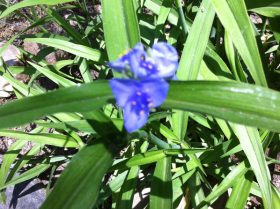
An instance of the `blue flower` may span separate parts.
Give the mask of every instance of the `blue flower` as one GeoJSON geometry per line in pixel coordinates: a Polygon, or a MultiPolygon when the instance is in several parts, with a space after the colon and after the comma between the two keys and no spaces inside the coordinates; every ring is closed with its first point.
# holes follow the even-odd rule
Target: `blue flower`
{"type": "Polygon", "coordinates": [[[132,75],[136,78],[140,78],[145,77],[146,73],[146,69],[142,65],[143,62],[147,56],[146,51],[145,53],[144,46],[140,43],[138,43],[135,47],[122,56],[120,58],[113,62],[110,62],[108,63],[109,67],[110,67],[118,72],[130,73],[128,72],[131,71],[132,75]]]}
{"type": "Polygon", "coordinates": [[[110,85],[118,105],[123,108],[124,116],[124,125],[127,131],[130,133],[144,126],[148,119],[150,109],[160,106],[166,98],[169,86],[165,79],[169,79],[174,77],[178,66],[178,55],[175,49],[170,45],[164,42],[160,42],[153,45],[153,46],[147,53],[141,43],[139,43],[132,49],[115,61],[108,63],[110,67],[115,70],[126,75],[129,79],[114,79],[110,80],[110,85]]]}
{"type": "Polygon", "coordinates": [[[130,51],[124,55],[114,62],[110,62],[109,66],[119,72],[123,72],[127,73],[130,68],[132,74],[134,78],[140,79],[145,78],[162,78],[169,79],[174,76],[178,66],[178,55],[176,49],[170,45],[164,42],[160,42],[153,45],[148,54],[145,51],[143,45],[139,43],[130,51]]]}
{"type": "Polygon", "coordinates": [[[124,125],[127,131],[130,133],[144,126],[148,119],[149,113],[151,108],[157,107],[163,103],[166,98],[168,92],[169,86],[165,80],[161,79],[145,79],[141,80],[127,79],[113,79],[109,82],[118,105],[123,108],[124,114],[124,125]]]}
{"type": "Polygon", "coordinates": [[[159,42],[155,44],[154,44],[150,51],[150,57],[147,58],[147,61],[150,61],[156,68],[157,69],[155,73],[151,73],[151,77],[156,77],[168,79],[172,78],[175,74],[176,71],[178,67],[178,55],[176,49],[170,45],[164,42],[159,42]]]}

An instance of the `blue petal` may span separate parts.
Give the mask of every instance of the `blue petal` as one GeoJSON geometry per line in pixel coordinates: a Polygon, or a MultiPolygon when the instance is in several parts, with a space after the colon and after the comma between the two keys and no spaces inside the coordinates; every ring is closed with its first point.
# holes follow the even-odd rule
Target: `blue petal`
{"type": "MultiPolygon", "coordinates": [[[[131,57],[134,57],[138,55],[140,57],[142,53],[145,53],[143,45],[140,43],[139,43],[131,50],[127,50],[126,53],[121,56],[120,57],[120,58],[115,61],[111,62],[108,63],[108,66],[115,70],[119,72],[121,72],[125,69],[130,66],[131,68],[131,60],[130,62],[131,57]]],[[[139,61],[138,62],[139,64],[139,61]]]]}
{"type": "Polygon", "coordinates": [[[140,43],[138,43],[132,50],[128,55],[127,53],[128,58],[132,73],[133,73],[136,78],[141,78],[146,76],[146,69],[141,66],[141,63],[144,62],[147,56],[146,51],[145,53],[144,46],[140,43]]]}
{"type": "Polygon", "coordinates": [[[124,125],[126,130],[130,133],[137,130],[146,124],[149,114],[149,110],[148,108],[144,108],[140,113],[136,107],[135,109],[131,103],[127,103],[127,104],[124,108],[124,125]]]}
{"type": "Polygon", "coordinates": [[[117,103],[120,107],[124,107],[127,103],[128,99],[137,91],[137,88],[138,82],[134,80],[126,79],[112,79],[108,82],[110,82],[110,84],[112,91],[117,103]]]}
{"type": "Polygon", "coordinates": [[[142,52],[146,53],[145,52],[145,51],[144,47],[142,43],[137,43],[133,49],[135,51],[137,51],[141,53],[142,52]]]}
{"type": "Polygon", "coordinates": [[[142,86],[142,91],[148,95],[151,100],[149,106],[151,107],[155,107],[159,106],[164,102],[166,98],[168,93],[169,85],[164,79],[146,79],[141,82],[142,86]]]}
{"type": "Polygon", "coordinates": [[[126,68],[127,64],[124,60],[123,62],[123,59],[119,59],[113,62],[109,62],[108,65],[109,67],[117,71],[117,72],[121,72],[126,68]]]}
{"type": "Polygon", "coordinates": [[[156,62],[157,62],[158,71],[157,76],[161,78],[165,78],[168,79],[172,78],[175,74],[178,67],[178,62],[170,62],[169,60],[163,59],[158,58],[156,62]]]}
{"type": "Polygon", "coordinates": [[[178,67],[178,55],[176,49],[170,45],[164,42],[159,42],[155,44],[154,44],[151,50],[150,51],[151,56],[151,60],[155,63],[158,69],[158,73],[151,77],[171,78],[173,77],[178,67]]]}
{"type": "Polygon", "coordinates": [[[174,62],[178,62],[178,54],[175,48],[167,43],[163,42],[159,42],[155,44],[154,44],[151,50],[152,57],[155,58],[164,58],[169,60],[170,61],[174,62]]]}

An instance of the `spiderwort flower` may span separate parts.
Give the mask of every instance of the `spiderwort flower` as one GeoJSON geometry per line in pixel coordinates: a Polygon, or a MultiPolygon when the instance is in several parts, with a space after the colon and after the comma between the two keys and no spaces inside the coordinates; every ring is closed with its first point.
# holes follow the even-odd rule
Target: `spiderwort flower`
{"type": "Polygon", "coordinates": [[[124,79],[110,79],[110,85],[115,96],[118,105],[123,108],[124,114],[124,125],[126,129],[130,133],[142,127],[147,122],[149,114],[150,109],[157,107],[163,103],[166,98],[168,91],[169,85],[165,80],[161,79],[146,79],[142,80],[124,79]]]}
{"type": "Polygon", "coordinates": [[[110,67],[118,72],[122,72],[127,73],[131,70],[132,75],[136,78],[141,78],[146,76],[146,71],[145,66],[142,66],[142,64],[145,59],[147,55],[144,49],[144,46],[140,43],[138,43],[134,48],[129,51],[117,60],[113,62],[109,62],[109,67],[110,67]]]}
{"type": "Polygon", "coordinates": [[[144,47],[140,42],[134,48],[114,62],[110,62],[109,65],[110,67],[119,72],[125,72],[130,69],[134,77],[135,78],[140,79],[149,77],[150,78],[162,78],[169,79],[174,76],[178,66],[178,55],[176,49],[170,45],[164,42],[160,42],[153,45],[148,54],[145,52],[144,47]]]}
{"type": "Polygon", "coordinates": [[[144,50],[144,46],[140,43],[117,60],[109,63],[110,67],[117,71],[125,74],[129,79],[114,79],[110,80],[110,85],[118,105],[123,108],[124,114],[124,126],[128,132],[132,132],[142,127],[147,122],[150,110],[152,108],[160,106],[164,101],[167,95],[169,86],[165,79],[173,78],[178,66],[178,54],[174,48],[166,43],[161,42],[153,45],[153,46],[148,53],[144,50]]]}
{"type": "Polygon", "coordinates": [[[178,67],[178,55],[176,49],[170,45],[164,42],[159,42],[155,44],[154,44],[150,51],[150,57],[148,57],[146,62],[152,62],[156,69],[156,72],[152,73],[151,72],[151,77],[155,77],[169,79],[173,77],[178,67]]]}

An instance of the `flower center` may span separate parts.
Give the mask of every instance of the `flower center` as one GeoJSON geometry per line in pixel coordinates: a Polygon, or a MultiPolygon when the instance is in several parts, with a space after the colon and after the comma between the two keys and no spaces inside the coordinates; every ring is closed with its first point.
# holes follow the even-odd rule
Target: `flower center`
{"type": "Polygon", "coordinates": [[[137,91],[136,91],[134,95],[129,99],[129,101],[131,105],[132,110],[136,112],[138,115],[142,115],[150,111],[148,110],[153,107],[152,99],[151,98],[146,92],[139,90],[137,91]]]}

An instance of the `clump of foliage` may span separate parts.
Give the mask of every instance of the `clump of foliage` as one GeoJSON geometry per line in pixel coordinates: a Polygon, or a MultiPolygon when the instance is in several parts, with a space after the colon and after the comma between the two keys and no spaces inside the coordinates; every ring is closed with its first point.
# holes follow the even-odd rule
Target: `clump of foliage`
{"type": "Polygon", "coordinates": [[[47,197],[41,209],[54,209],[132,208],[136,203],[151,208],[209,208],[244,208],[251,196],[258,197],[265,209],[280,208],[280,193],[271,180],[274,173],[274,166],[280,163],[276,158],[279,152],[280,112],[279,74],[280,58],[279,48],[280,34],[280,4],[278,0],[194,0],[186,1],[174,0],[103,0],[99,1],[75,0],[24,0],[12,5],[1,0],[1,19],[17,15],[27,19],[31,25],[9,40],[0,50],[0,56],[15,39],[44,45],[37,55],[30,54],[20,46],[22,66],[9,66],[1,61],[0,74],[12,85],[17,99],[0,107],[0,136],[15,138],[15,142],[3,157],[0,170],[1,199],[5,202],[5,188],[42,175],[48,178],[47,197]],[[68,57],[53,64],[47,63],[45,56],[59,49],[68,53],[68,57]],[[31,123],[36,127],[30,132],[16,131],[9,128],[31,123]],[[44,88],[38,81],[43,77],[56,84],[53,90],[44,88]],[[62,34],[52,34],[47,27],[52,22],[64,30],[62,34]],[[30,79],[26,84],[15,79],[18,73],[28,75],[30,79]],[[145,190],[148,200],[137,200],[135,194],[145,190]],[[30,140],[34,145],[22,155],[21,150],[30,140]],[[138,92],[148,86],[155,91],[151,92],[138,92]],[[169,72],[168,77],[158,73],[158,69],[169,72]],[[66,165],[60,176],[56,175],[62,165],[66,165]],[[26,33],[35,27],[38,32],[34,34],[26,33]],[[101,12],[91,9],[97,5],[101,6],[101,12]],[[142,47],[159,52],[146,53],[142,47]],[[131,59],[134,49],[138,59],[131,59]],[[154,69],[153,73],[145,73],[148,68],[154,69]],[[171,64],[177,67],[168,71],[171,64]],[[43,15],[37,15],[38,8],[43,15]]]}

